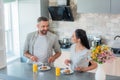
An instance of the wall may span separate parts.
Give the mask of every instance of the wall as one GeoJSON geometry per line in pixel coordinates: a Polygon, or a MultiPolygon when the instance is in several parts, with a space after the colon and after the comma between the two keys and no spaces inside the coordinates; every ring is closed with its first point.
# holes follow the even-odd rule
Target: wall
{"type": "Polygon", "coordinates": [[[26,57],[24,60],[23,51],[24,45],[27,34],[31,32],[36,31],[37,29],[36,24],[37,26],[37,18],[40,16],[48,16],[48,11],[47,13],[48,9],[47,11],[48,4],[48,0],[19,0],[18,3],[18,8],[19,12],[18,10],[19,14],[18,12],[19,16],[18,14],[19,18],[19,25],[20,29],[19,27],[20,36],[19,34],[20,38],[20,51],[22,58],[21,56],[21,61],[26,61],[26,57]]]}
{"type": "Polygon", "coordinates": [[[4,12],[3,8],[3,4],[2,0],[0,0],[0,69],[5,67],[6,65],[6,59],[5,46],[5,33],[4,30],[5,32],[4,23],[4,17],[3,10],[4,12]]]}
{"type": "MultiPolygon", "coordinates": [[[[18,14],[19,18],[19,28],[20,36],[19,34],[20,38],[20,55],[23,56],[23,50],[25,41],[27,34],[31,32],[36,30],[36,25],[37,21],[36,20],[40,15],[40,8],[39,4],[40,6],[40,1],[39,0],[33,1],[35,0],[19,0],[18,3],[18,8],[19,12],[18,10],[19,14],[18,12],[19,16],[18,14]]],[[[21,61],[23,61],[27,58],[24,59],[24,57],[21,57],[21,61]]]]}
{"type": "MultiPolygon", "coordinates": [[[[80,28],[86,30],[87,34],[92,35],[103,37],[101,38],[103,39],[102,42],[106,43],[110,40],[114,40],[113,39],[116,35],[120,35],[120,14],[100,14],[94,13],[96,14],[91,13],[79,14],[81,13],[76,13],[76,8],[77,8],[76,6],[77,0],[71,0],[71,7],[74,13],[73,12],[75,20],[74,22],[56,21],[52,21],[51,28],[52,29],[58,33],[56,34],[59,34],[61,39],[63,37],[67,36],[65,37],[70,37],[72,33],[75,29],[80,28]]],[[[56,0],[50,0],[49,4],[52,5],[56,5],[56,0]]]]}

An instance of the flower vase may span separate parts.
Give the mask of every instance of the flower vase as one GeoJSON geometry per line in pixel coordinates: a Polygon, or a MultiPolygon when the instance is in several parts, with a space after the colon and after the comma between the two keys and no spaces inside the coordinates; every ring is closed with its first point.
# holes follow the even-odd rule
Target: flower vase
{"type": "Polygon", "coordinates": [[[102,64],[98,64],[98,65],[95,75],[95,80],[106,80],[106,76],[105,72],[103,68],[103,65],[102,64]]]}

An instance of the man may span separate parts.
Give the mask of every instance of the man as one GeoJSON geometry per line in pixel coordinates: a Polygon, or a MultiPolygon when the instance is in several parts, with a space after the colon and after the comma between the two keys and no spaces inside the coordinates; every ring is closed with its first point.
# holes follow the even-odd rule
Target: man
{"type": "Polygon", "coordinates": [[[55,60],[56,59],[61,55],[60,45],[59,45],[57,36],[54,34],[48,31],[49,26],[49,22],[48,18],[44,17],[39,17],[37,21],[38,21],[37,27],[38,29],[38,31],[30,33],[29,33],[25,42],[24,51],[24,57],[25,55],[28,59],[29,57],[29,62],[32,62],[30,61],[35,62],[49,63],[53,63],[55,60]],[[53,53],[53,49],[55,53],[54,55],[53,53]]]}

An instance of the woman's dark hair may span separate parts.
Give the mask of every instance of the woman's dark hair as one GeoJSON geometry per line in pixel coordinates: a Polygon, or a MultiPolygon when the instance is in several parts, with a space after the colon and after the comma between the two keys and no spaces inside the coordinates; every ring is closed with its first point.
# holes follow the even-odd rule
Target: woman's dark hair
{"type": "Polygon", "coordinates": [[[81,44],[87,48],[87,49],[91,49],[90,48],[87,36],[85,31],[81,29],[76,29],[75,32],[76,38],[81,40],[81,44]]]}
{"type": "Polygon", "coordinates": [[[46,17],[42,17],[44,16],[40,17],[37,19],[37,22],[46,21],[50,20],[46,17]]]}

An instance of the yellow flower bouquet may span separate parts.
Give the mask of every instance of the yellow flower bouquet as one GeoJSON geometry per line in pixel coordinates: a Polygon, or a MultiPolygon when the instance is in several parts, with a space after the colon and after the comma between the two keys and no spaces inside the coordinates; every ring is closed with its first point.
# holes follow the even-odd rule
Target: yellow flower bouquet
{"type": "Polygon", "coordinates": [[[112,51],[111,48],[106,45],[101,45],[99,46],[98,46],[92,49],[92,53],[91,58],[95,61],[100,64],[102,64],[109,61],[113,60],[115,57],[115,56],[112,51]]]}

